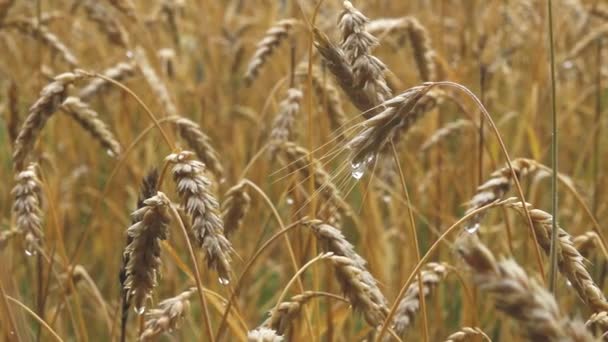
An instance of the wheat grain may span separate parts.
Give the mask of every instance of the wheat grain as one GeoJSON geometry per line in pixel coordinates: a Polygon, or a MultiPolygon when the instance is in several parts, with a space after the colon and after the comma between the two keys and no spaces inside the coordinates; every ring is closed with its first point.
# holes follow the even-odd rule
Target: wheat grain
{"type": "Polygon", "coordinates": [[[170,155],[165,159],[173,164],[173,178],[184,207],[191,219],[191,228],[198,244],[204,251],[209,266],[217,271],[220,278],[220,283],[226,283],[230,278],[231,269],[230,264],[230,255],[232,251],[231,243],[225,238],[223,224],[220,217],[218,201],[211,192],[211,183],[204,173],[204,164],[194,159],[194,153],[186,151],[170,155]]]}

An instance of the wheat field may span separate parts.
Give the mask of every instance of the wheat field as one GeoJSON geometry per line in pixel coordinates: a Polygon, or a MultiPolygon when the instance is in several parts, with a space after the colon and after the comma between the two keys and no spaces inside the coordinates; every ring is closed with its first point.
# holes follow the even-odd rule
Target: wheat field
{"type": "Polygon", "coordinates": [[[604,226],[608,221],[605,125],[608,96],[608,5],[604,0],[249,0],[34,0],[0,0],[0,335],[3,341],[599,341],[608,336],[608,248],[604,226]]]}

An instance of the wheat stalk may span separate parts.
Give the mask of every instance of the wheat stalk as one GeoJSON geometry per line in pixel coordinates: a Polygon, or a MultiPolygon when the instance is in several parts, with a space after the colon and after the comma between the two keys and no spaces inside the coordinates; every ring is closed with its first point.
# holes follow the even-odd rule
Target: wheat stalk
{"type": "Polygon", "coordinates": [[[67,89],[69,85],[88,76],[78,72],[69,72],[58,75],[54,78],[52,82],[43,88],[37,101],[30,107],[28,115],[17,137],[13,154],[13,161],[15,169],[20,170],[28,155],[31,151],[40,132],[43,128],[46,122],[55,112],[63,102],[67,96],[67,89]]]}
{"type": "Polygon", "coordinates": [[[489,249],[480,242],[476,235],[464,233],[457,242],[457,250],[465,262],[472,270],[473,281],[483,292],[487,292],[494,297],[496,309],[502,311],[518,321],[527,338],[533,341],[594,341],[581,322],[570,320],[561,314],[554,297],[534,280],[528,277],[524,270],[512,259],[497,261],[489,249]]]}
{"type": "Polygon", "coordinates": [[[89,107],[89,105],[83,102],[77,97],[70,96],[64,100],[60,108],[72,118],[92,136],[98,140],[104,149],[106,149],[109,155],[114,156],[118,156],[121,152],[121,146],[109,128],[99,117],[96,111],[89,107]]]}
{"type": "Polygon", "coordinates": [[[223,224],[220,217],[218,201],[211,191],[211,182],[204,174],[205,165],[194,159],[194,152],[184,151],[169,156],[165,159],[173,165],[173,177],[185,210],[191,218],[191,228],[198,244],[204,251],[209,266],[217,271],[220,278],[222,284],[229,282],[231,272],[230,261],[230,255],[232,251],[231,243],[225,238],[223,224]]]}
{"type": "Polygon", "coordinates": [[[280,20],[277,22],[265,32],[264,37],[257,43],[255,52],[248,64],[244,77],[246,85],[249,85],[256,79],[261,69],[266,63],[267,60],[281,43],[288,38],[292,31],[294,26],[299,22],[295,19],[289,18],[280,20]]]}

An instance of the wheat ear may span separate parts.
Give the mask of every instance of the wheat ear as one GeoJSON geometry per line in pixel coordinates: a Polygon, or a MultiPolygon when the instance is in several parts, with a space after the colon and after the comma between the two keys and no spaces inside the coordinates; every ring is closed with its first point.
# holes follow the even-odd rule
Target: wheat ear
{"type": "MultiPolygon", "coordinates": [[[[563,229],[559,227],[557,240],[558,242],[558,266],[563,275],[565,276],[581,298],[593,312],[608,311],[608,304],[600,288],[596,285],[584,264],[585,259],[575,247],[571,236],[563,229]]],[[[533,209],[530,204],[523,205],[521,202],[507,204],[506,206],[516,210],[525,216],[525,210],[527,210],[532,220],[533,226],[540,246],[548,256],[549,254],[551,242],[552,222],[552,215],[538,209],[533,209]]]]}
{"type": "Polygon", "coordinates": [[[72,118],[103,146],[111,156],[118,156],[121,152],[121,146],[109,128],[99,117],[96,111],[89,107],[89,105],[83,102],[77,97],[69,96],[62,104],[60,108],[72,118]]]}
{"type": "Polygon", "coordinates": [[[43,237],[42,222],[41,199],[41,184],[36,171],[38,165],[31,163],[27,168],[16,175],[15,179],[16,183],[11,192],[13,199],[13,212],[15,216],[15,220],[16,228],[24,238],[26,246],[26,253],[30,255],[34,253],[40,244],[43,237]]]}
{"type": "Polygon", "coordinates": [[[449,123],[434,132],[421,146],[419,150],[421,152],[425,152],[442,141],[448,137],[453,135],[464,129],[470,128],[474,127],[471,121],[463,119],[459,119],[449,123]]]}
{"type": "Polygon", "coordinates": [[[231,269],[230,265],[232,249],[232,245],[224,235],[223,223],[220,217],[218,200],[211,192],[211,181],[204,175],[205,165],[194,158],[194,153],[189,151],[183,151],[179,153],[169,155],[166,160],[173,164],[173,178],[184,207],[191,219],[191,228],[198,244],[204,251],[208,265],[217,271],[220,278],[220,283],[226,283],[230,278],[231,269]]]}
{"type": "Polygon", "coordinates": [[[55,112],[63,102],[67,96],[67,89],[69,85],[88,76],[78,72],[69,72],[58,75],[54,78],[52,82],[43,88],[37,101],[30,107],[28,115],[17,137],[13,154],[14,167],[18,170],[22,168],[26,158],[31,151],[40,132],[43,128],[46,122],[55,112]]]}
{"type": "Polygon", "coordinates": [[[193,150],[200,161],[204,163],[207,168],[211,172],[219,179],[223,178],[224,174],[224,169],[219,159],[218,153],[211,142],[211,138],[203,132],[200,126],[191,120],[180,116],[173,116],[169,118],[176,126],[180,137],[186,141],[189,147],[193,150]]]}
{"type": "Polygon", "coordinates": [[[446,338],[445,342],[454,342],[463,341],[471,339],[475,337],[480,337],[484,341],[491,342],[491,340],[480,328],[474,327],[463,327],[458,331],[450,335],[446,338]]]}
{"type": "Polygon", "coordinates": [[[177,116],[178,112],[177,108],[169,93],[169,92],[165,84],[160,78],[150,63],[143,48],[137,47],[134,53],[134,58],[146,81],[154,93],[158,98],[166,114],[172,116],[177,116]]]}
{"type": "Polygon", "coordinates": [[[140,336],[140,340],[143,341],[151,340],[161,334],[177,328],[180,320],[189,311],[190,305],[189,299],[197,291],[196,288],[191,288],[176,296],[164,300],[159,303],[157,307],[148,311],[145,316],[146,320],[144,329],[140,336]]]}
{"type": "MultiPolygon", "coordinates": [[[[119,273],[119,280],[121,292],[121,330],[120,341],[123,342],[126,340],[126,330],[130,305],[131,303],[128,291],[125,287],[125,284],[127,276],[127,265],[129,264],[130,254],[123,251],[121,267],[119,273]]],[[[157,194],[158,182],[158,172],[154,167],[145,176],[142,181],[137,201],[136,209],[141,209],[147,205],[143,202],[148,198],[150,198],[157,194]]],[[[130,245],[134,238],[127,233],[126,242],[126,246],[130,245]]],[[[134,219],[132,216],[132,225],[138,222],[139,218],[135,217],[134,219]]]]}
{"type": "Polygon", "coordinates": [[[344,51],[346,59],[351,67],[354,78],[354,86],[362,89],[373,102],[374,105],[379,105],[391,97],[391,91],[384,78],[383,74],[387,67],[381,60],[371,54],[372,49],[379,44],[376,38],[367,31],[365,25],[370,20],[366,17],[348,1],[343,1],[343,9],[338,20],[338,26],[342,34],[341,49],[344,51]]]}
{"type": "Polygon", "coordinates": [[[241,181],[226,192],[221,206],[222,218],[224,223],[225,235],[228,236],[240,228],[243,220],[248,211],[251,204],[251,198],[246,190],[246,182],[241,181]]]}
{"type": "Polygon", "coordinates": [[[283,341],[283,336],[277,335],[276,331],[265,327],[259,327],[254,330],[249,331],[247,337],[247,342],[279,342],[283,341]]]}
{"type": "Polygon", "coordinates": [[[269,138],[270,142],[269,154],[273,157],[275,157],[277,152],[277,146],[284,142],[291,141],[295,141],[295,127],[296,117],[300,109],[300,105],[303,95],[302,90],[295,88],[291,88],[287,90],[287,97],[279,104],[279,111],[273,122],[269,138]]]}
{"type": "Polygon", "coordinates": [[[341,286],[346,297],[348,298],[354,309],[360,311],[364,316],[368,324],[373,327],[377,327],[382,323],[388,312],[387,302],[384,296],[378,287],[377,282],[373,276],[367,270],[365,260],[354,251],[354,247],[346,240],[339,230],[318,220],[305,221],[305,225],[311,228],[312,232],[320,243],[321,248],[325,252],[330,252],[334,253],[331,260],[336,270],[336,277],[341,286]]]}
{"type": "MultiPolygon", "coordinates": [[[[135,73],[135,63],[131,61],[121,62],[114,66],[104,70],[103,75],[108,78],[118,81],[122,81],[134,75],[135,73]]],[[[94,96],[104,91],[109,88],[109,82],[102,78],[95,78],[78,92],[78,97],[83,101],[89,101],[94,96]]]]}
{"type": "Polygon", "coordinates": [[[107,37],[109,42],[123,48],[128,47],[129,41],[128,37],[124,29],[120,24],[107,10],[101,3],[97,1],[88,0],[84,2],[84,8],[88,18],[92,21],[96,23],[100,31],[104,32],[107,37]]]}
{"type": "Polygon", "coordinates": [[[534,280],[528,277],[524,270],[512,259],[497,261],[489,249],[480,242],[477,235],[464,233],[456,244],[457,250],[465,262],[472,270],[473,281],[483,292],[487,292],[494,297],[496,309],[502,311],[518,321],[527,338],[533,341],[594,341],[581,322],[570,320],[561,314],[554,297],[534,280]]]}
{"type": "Polygon", "coordinates": [[[281,43],[288,38],[293,28],[298,23],[297,19],[290,18],[286,19],[283,19],[277,22],[265,32],[264,37],[257,43],[256,50],[247,67],[244,78],[247,85],[250,85],[257,77],[261,69],[265,64],[267,60],[281,43]]]}
{"type": "Polygon", "coordinates": [[[132,302],[136,310],[140,314],[144,312],[146,303],[157,283],[157,279],[161,263],[160,256],[161,249],[160,242],[167,239],[170,218],[169,211],[170,201],[161,191],[154,196],[144,200],[144,206],[132,213],[132,218],[135,223],[127,229],[127,234],[132,241],[125,248],[128,260],[125,269],[125,277],[124,288],[128,297],[128,300],[132,302]]]}
{"type": "MultiPolygon", "coordinates": [[[[411,326],[420,307],[419,284],[418,286],[417,277],[408,288],[396,311],[393,321],[393,328],[396,334],[402,337],[405,336],[407,329],[411,326]]],[[[426,297],[430,296],[432,291],[437,287],[440,282],[444,280],[448,272],[448,271],[445,265],[438,263],[430,262],[422,269],[420,274],[422,282],[424,296],[426,297]]]]}

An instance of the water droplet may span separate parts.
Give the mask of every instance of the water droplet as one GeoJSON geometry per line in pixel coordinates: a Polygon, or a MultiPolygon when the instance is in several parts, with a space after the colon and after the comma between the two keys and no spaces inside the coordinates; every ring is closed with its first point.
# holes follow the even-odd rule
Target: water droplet
{"type": "Polygon", "coordinates": [[[351,166],[351,173],[352,177],[358,180],[362,178],[365,172],[365,164],[361,162],[356,162],[358,163],[352,163],[351,166]]]}
{"type": "Polygon", "coordinates": [[[108,149],[109,150],[106,150],[107,155],[111,157],[115,157],[116,155],[112,150],[108,149]]]}
{"type": "Polygon", "coordinates": [[[288,206],[289,204],[290,206],[294,204],[294,199],[290,197],[286,197],[286,200],[285,200],[288,206]]]}
{"type": "Polygon", "coordinates": [[[566,280],[566,284],[568,287],[572,287],[572,283],[568,280],[566,280]]]}
{"type": "Polygon", "coordinates": [[[129,59],[133,58],[134,55],[133,52],[129,50],[129,51],[126,52],[127,59],[128,57],[129,59]]]}
{"type": "Polygon", "coordinates": [[[219,181],[220,185],[221,184],[227,183],[225,182],[227,181],[225,177],[222,177],[219,181]]]}
{"type": "Polygon", "coordinates": [[[36,255],[36,251],[32,248],[34,247],[27,247],[25,250],[25,255],[29,257],[34,256],[36,255]]]}
{"type": "Polygon", "coordinates": [[[568,60],[566,61],[564,61],[562,65],[565,69],[572,69],[574,67],[574,63],[572,61],[568,60]]]}
{"type": "Polygon", "coordinates": [[[474,225],[466,227],[466,231],[471,234],[472,234],[476,233],[479,229],[480,228],[480,224],[479,223],[475,223],[474,225]]]}
{"type": "Polygon", "coordinates": [[[382,197],[382,201],[386,203],[390,203],[391,199],[391,196],[389,195],[383,195],[382,197]]]}
{"type": "Polygon", "coordinates": [[[230,282],[231,281],[227,278],[219,277],[218,280],[221,285],[228,285],[230,282]]]}
{"type": "Polygon", "coordinates": [[[141,307],[134,307],[135,312],[139,315],[143,315],[146,309],[145,306],[142,305],[141,307]]]}

